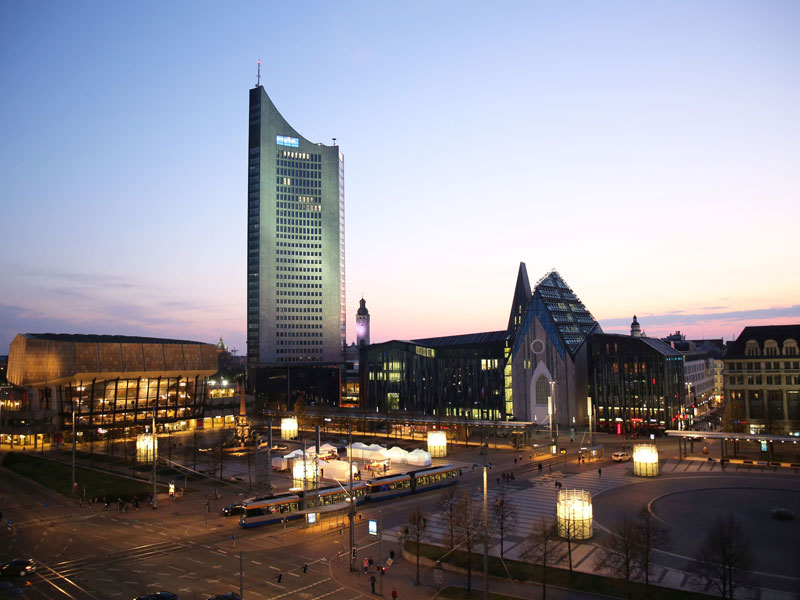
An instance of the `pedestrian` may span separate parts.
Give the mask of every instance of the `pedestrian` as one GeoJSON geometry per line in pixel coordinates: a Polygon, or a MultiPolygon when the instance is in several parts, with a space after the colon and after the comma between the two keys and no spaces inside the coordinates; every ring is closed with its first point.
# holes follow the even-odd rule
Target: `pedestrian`
{"type": "Polygon", "coordinates": [[[554,485],[555,489],[558,489],[558,481],[554,481],[554,485]]]}
{"type": "Polygon", "coordinates": [[[549,463],[548,468],[550,473],[552,473],[552,465],[550,464],[549,463]]]}
{"type": "Polygon", "coordinates": [[[499,487],[500,483],[500,479],[498,476],[497,480],[497,484],[499,487]]]}
{"type": "Polygon", "coordinates": [[[394,587],[391,592],[391,596],[393,600],[395,600],[398,598],[398,594],[396,589],[394,587]]]}
{"type": "Polygon", "coordinates": [[[82,498],[79,498],[79,508],[82,508],[83,504],[83,502],[82,498]]]}
{"type": "Polygon", "coordinates": [[[602,469],[600,468],[598,468],[598,477],[601,478],[602,474],[602,469]]]}
{"type": "Polygon", "coordinates": [[[364,574],[366,574],[368,570],[369,562],[368,558],[364,558],[363,561],[363,570],[364,574]]]}
{"type": "Polygon", "coordinates": [[[371,586],[371,591],[374,595],[375,593],[375,589],[376,579],[374,574],[372,574],[369,579],[369,582],[371,586]]]}
{"type": "Polygon", "coordinates": [[[514,461],[515,467],[517,464],[518,460],[515,456],[514,461]]]}
{"type": "Polygon", "coordinates": [[[538,471],[541,473],[543,471],[543,467],[542,463],[538,463],[537,468],[538,466],[538,471]]]}

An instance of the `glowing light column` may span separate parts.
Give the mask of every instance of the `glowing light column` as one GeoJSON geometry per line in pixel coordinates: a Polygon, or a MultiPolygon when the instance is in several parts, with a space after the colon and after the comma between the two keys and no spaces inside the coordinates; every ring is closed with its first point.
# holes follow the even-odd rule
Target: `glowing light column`
{"type": "Polygon", "coordinates": [[[447,456],[447,441],[445,433],[441,431],[429,431],[427,435],[427,441],[428,451],[432,457],[443,457],[447,456]]]}
{"type": "Polygon", "coordinates": [[[558,533],[560,537],[573,540],[583,540],[591,538],[593,533],[593,519],[591,496],[590,492],[583,490],[563,490],[558,492],[557,509],[557,517],[558,533]]]}
{"type": "Polygon", "coordinates": [[[633,455],[634,475],[645,477],[653,477],[659,475],[658,451],[656,446],[652,444],[638,444],[634,446],[633,455]]]}
{"type": "Polygon", "coordinates": [[[289,418],[281,418],[281,439],[285,440],[289,440],[294,439],[298,436],[298,426],[297,419],[293,417],[289,418]]]}

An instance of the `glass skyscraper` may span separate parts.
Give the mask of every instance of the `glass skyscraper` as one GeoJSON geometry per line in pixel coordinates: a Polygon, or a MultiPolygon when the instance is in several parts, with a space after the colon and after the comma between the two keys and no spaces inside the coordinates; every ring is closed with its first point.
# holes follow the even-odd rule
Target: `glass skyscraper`
{"type": "Polygon", "coordinates": [[[328,146],[306,140],[282,117],[262,86],[249,90],[247,314],[247,353],[249,366],[284,366],[317,363],[342,363],[346,326],[345,301],[344,190],[344,161],[337,145],[328,146]]]}

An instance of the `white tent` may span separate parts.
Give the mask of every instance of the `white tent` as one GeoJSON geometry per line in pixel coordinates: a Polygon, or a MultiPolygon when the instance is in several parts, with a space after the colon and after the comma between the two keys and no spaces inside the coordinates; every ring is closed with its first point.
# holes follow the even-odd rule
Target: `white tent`
{"type": "Polygon", "coordinates": [[[406,462],[411,465],[428,466],[432,464],[431,454],[421,449],[416,449],[407,454],[406,462]]]}
{"type": "MultiPolygon", "coordinates": [[[[348,469],[350,465],[348,461],[334,460],[325,463],[321,463],[322,478],[328,480],[349,481],[348,469]]],[[[357,465],[353,464],[352,467],[352,472],[354,476],[358,471],[357,465]]]]}
{"type": "Polygon", "coordinates": [[[407,460],[408,451],[396,446],[386,451],[386,457],[397,463],[405,463],[407,460]]]}

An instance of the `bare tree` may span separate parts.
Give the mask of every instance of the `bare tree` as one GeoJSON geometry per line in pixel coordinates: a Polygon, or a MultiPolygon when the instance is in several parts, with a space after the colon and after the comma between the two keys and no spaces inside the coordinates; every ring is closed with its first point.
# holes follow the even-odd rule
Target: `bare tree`
{"type": "Polygon", "coordinates": [[[515,508],[512,503],[508,500],[507,491],[505,485],[501,485],[492,510],[492,518],[500,537],[500,559],[504,558],[504,538],[509,529],[513,529],[517,519],[517,513],[515,508]]]}
{"type": "Polygon", "coordinates": [[[441,520],[442,524],[449,532],[449,548],[452,549],[455,545],[455,522],[459,519],[458,506],[459,501],[458,490],[455,486],[450,486],[444,491],[437,504],[437,508],[442,514],[441,520]]]}
{"type": "Polygon", "coordinates": [[[522,557],[542,567],[542,600],[546,600],[546,593],[548,568],[561,560],[562,556],[559,550],[560,542],[557,523],[553,518],[541,517],[533,526],[523,544],[522,557]]]}
{"type": "Polygon", "coordinates": [[[415,541],[416,567],[416,576],[415,585],[421,585],[419,574],[420,547],[420,541],[427,526],[427,518],[421,513],[418,501],[414,510],[408,516],[407,524],[404,531],[406,539],[415,541]]]}
{"type": "Polygon", "coordinates": [[[644,578],[647,595],[649,591],[649,577],[652,566],[653,554],[656,548],[667,548],[669,544],[669,534],[649,510],[647,506],[643,506],[636,517],[633,545],[633,555],[639,578],[644,578]]]}
{"type": "Polygon", "coordinates": [[[456,539],[459,547],[463,547],[467,553],[467,581],[468,595],[471,595],[472,554],[474,550],[483,539],[483,513],[481,503],[477,502],[470,493],[463,493],[460,498],[457,507],[458,518],[454,524],[456,539]]]}
{"type": "Polygon", "coordinates": [[[750,549],[750,541],[731,513],[726,517],[718,517],[710,527],[703,542],[694,555],[694,560],[690,563],[688,571],[700,577],[701,581],[717,590],[724,599],[733,600],[735,591],[743,582],[743,573],[753,565],[754,559],[750,549]]]}
{"type": "Polygon", "coordinates": [[[563,516],[559,517],[558,530],[559,535],[566,543],[566,551],[564,556],[567,558],[569,571],[571,576],[573,571],[572,554],[572,542],[576,537],[576,533],[577,523],[572,511],[568,510],[563,516]]]}
{"type": "Polygon", "coordinates": [[[598,566],[608,571],[614,577],[624,580],[626,587],[627,599],[631,599],[631,583],[635,578],[637,567],[635,558],[634,543],[636,535],[636,525],[626,512],[616,523],[611,530],[611,534],[605,546],[601,547],[598,566]]]}

